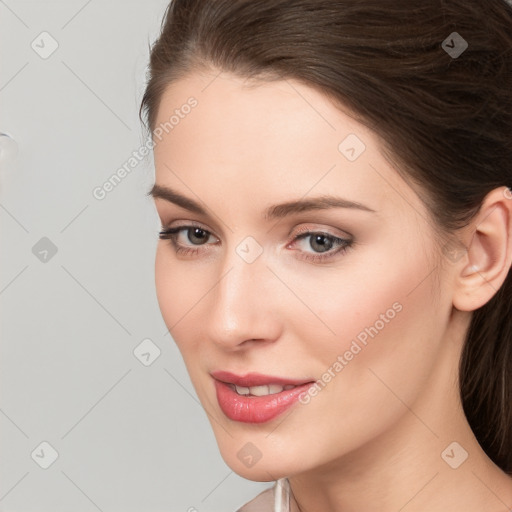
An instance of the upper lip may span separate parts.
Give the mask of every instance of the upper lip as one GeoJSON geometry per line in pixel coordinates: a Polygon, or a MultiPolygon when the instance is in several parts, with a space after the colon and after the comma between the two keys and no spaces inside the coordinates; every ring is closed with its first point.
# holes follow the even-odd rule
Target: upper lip
{"type": "Polygon", "coordinates": [[[314,381],[311,379],[291,379],[280,377],[265,375],[257,373],[248,373],[242,376],[226,371],[219,370],[211,372],[212,377],[222,382],[233,384],[244,387],[249,387],[263,385],[276,384],[284,386],[287,385],[294,385],[296,386],[314,381]]]}

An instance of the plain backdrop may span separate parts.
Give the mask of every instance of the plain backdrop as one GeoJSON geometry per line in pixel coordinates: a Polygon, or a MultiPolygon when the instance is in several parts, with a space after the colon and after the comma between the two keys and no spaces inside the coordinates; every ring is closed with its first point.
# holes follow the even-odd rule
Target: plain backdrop
{"type": "Polygon", "coordinates": [[[17,156],[10,154],[2,136],[0,154],[0,340],[0,511],[11,512],[230,512],[272,484],[250,482],[239,477],[222,461],[207,417],[197,400],[180,355],[160,315],[154,284],[154,258],[160,222],[150,199],[145,196],[155,178],[152,157],[127,164],[147,139],[137,116],[145,80],[149,44],[156,38],[167,0],[90,0],[40,1],[2,0],[0,6],[0,131],[11,136],[18,148],[17,156]],[[93,194],[124,165],[130,172],[100,200],[93,194]]]}

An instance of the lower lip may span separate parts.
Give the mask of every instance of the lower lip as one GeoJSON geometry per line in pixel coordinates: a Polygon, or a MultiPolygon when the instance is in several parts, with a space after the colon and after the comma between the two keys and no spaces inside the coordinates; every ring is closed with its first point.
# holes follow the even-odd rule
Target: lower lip
{"type": "Polygon", "coordinates": [[[297,402],[301,394],[305,392],[314,383],[310,382],[282,392],[259,397],[253,396],[242,396],[235,392],[228,384],[215,380],[215,384],[217,399],[221,409],[226,416],[231,420],[248,423],[263,423],[272,420],[297,402]]]}

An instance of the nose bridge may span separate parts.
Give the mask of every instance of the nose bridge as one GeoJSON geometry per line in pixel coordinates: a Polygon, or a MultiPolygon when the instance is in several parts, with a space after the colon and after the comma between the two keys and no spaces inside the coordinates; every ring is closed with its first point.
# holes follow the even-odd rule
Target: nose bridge
{"type": "Polygon", "coordinates": [[[277,325],[269,287],[272,274],[267,268],[264,256],[260,254],[254,258],[254,251],[250,258],[246,256],[255,248],[247,247],[243,242],[226,255],[219,275],[219,279],[213,291],[210,321],[211,334],[218,343],[236,345],[250,339],[268,339],[276,335],[276,329],[277,325]]]}

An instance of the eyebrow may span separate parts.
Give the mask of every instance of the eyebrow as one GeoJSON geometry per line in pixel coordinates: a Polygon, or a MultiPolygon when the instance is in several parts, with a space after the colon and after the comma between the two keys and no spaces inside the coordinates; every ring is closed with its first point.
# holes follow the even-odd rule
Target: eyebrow
{"type": "MultiPolygon", "coordinates": [[[[376,211],[361,203],[330,195],[324,195],[306,199],[294,200],[268,207],[264,213],[264,219],[269,220],[283,218],[289,215],[307,211],[334,208],[347,208],[376,213],[376,211]]],[[[206,216],[208,212],[199,203],[190,198],[186,197],[169,187],[160,185],[155,183],[147,194],[155,199],[159,198],[175,204],[189,211],[206,216]]]]}

